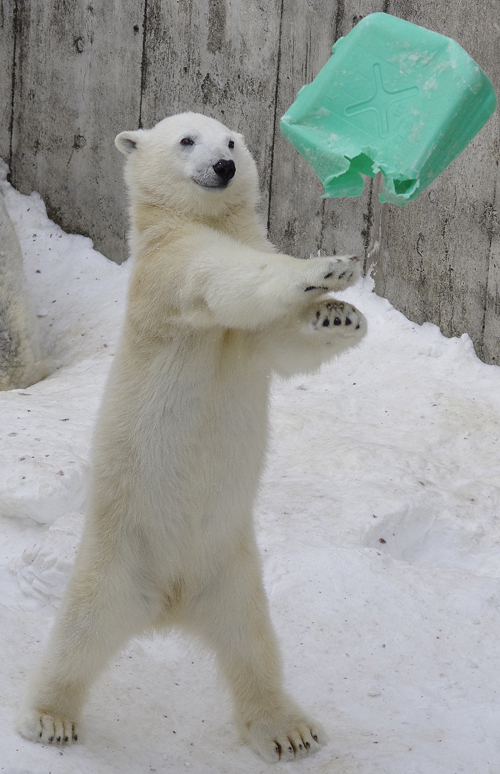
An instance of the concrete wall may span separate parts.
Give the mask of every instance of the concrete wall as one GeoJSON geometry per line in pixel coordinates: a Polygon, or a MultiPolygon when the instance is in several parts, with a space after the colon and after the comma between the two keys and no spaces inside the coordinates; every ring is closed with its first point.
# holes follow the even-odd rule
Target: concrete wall
{"type": "MultiPolygon", "coordinates": [[[[376,289],[415,322],[431,321],[439,325],[444,335],[455,336],[467,332],[474,342],[478,355],[487,362],[500,364],[500,243],[499,196],[500,124],[498,110],[467,148],[421,197],[404,208],[384,206],[377,216],[383,219],[383,238],[376,269],[376,289]]],[[[500,0],[435,0],[389,0],[388,12],[456,39],[489,75],[500,101],[500,0]]]]}
{"type": "Polygon", "coordinates": [[[11,181],[21,192],[40,191],[51,217],[66,229],[91,236],[97,248],[114,261],[126,258],[126,203],[122,180],[122,159],[112,140],[120,130],[151,126],[166,115],[188,109],[207,113],[243,132],[260,168],[263,210],[276,245],[302,257],[317,252],[356,252],[376,261],[376,288],[414,320],[438,322],[446,334],[470,333],[482,358],[496,362],[500,315],[497,286],[500,282],[499,233],[496,205],[499,150],[497,115],[445,174],[424,195],[404,209],[378,204],[375,184],[369,180],[362,198],[341,200],[321,199],[322,187],[311,169],[279,133],[279,120],[303,84],[313,79],[330,55],[331,45],[368,13],[384,10],[456,38],[481,64],[500,91],[499,0],[410,0],[84,0],[0,0],[0,101],[6,107],[0,125],[0,155],[11,165],[11,181]]]}

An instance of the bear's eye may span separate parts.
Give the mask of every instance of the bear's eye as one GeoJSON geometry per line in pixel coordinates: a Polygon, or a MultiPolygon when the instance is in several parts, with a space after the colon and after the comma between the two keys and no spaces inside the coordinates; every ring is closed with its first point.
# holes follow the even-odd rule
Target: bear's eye
{"type": "Polygon", "coordinates": [[[232,140],[230,140],[228,144],[228,147],[231,149],[233,149],[235,145],[234,141],[232,140]]]}
{"type": "Polygon", "coordinates": [[[180,144],[184,146],[189,146],[194,145],[194,140],[190,137],[183,137],[185,138],[181,139],[180,144]]]}

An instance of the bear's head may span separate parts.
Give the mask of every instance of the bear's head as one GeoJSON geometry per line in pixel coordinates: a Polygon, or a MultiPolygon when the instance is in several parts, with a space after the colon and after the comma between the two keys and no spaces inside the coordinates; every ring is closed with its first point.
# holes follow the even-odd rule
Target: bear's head
{"type": "Polygon", "coordinates": [[[186,214],[195,214],[199,216],[218,217],[240,205],[256,207],[258,193],[258,177],[255,163],[245,144],[243,136],[230,130],[218,121],[200,114],[188,112],[165,118],[151,129],[121,132],[115,139],[116,146],[127,158],[125,177],[133,202],[147,203],[186,214]]]}

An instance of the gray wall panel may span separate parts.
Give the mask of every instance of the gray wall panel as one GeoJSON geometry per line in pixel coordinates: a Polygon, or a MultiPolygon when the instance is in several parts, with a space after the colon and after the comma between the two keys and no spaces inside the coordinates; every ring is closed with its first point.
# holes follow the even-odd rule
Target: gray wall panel
{"type": "Polygon", "coordinates": [[[261,179],[263,216],[268,220],[271,238],[282,249],[301,257],[317,253],[356,253],[375,263],[376,290],[414,320],[436,322],[447,336],[469,332],[481,357],[497,363],[500,328],[500,227],[498,199],[500,145],[498,112],[456,161],[419,199],[403,208],[378,204],[378,181],[368,181],[363,196],[357,199],[321,199],[322,187],[311,168],[281,136],[278,122],[302,85],[311,81],[328,59],[333,43],[368,13],[383,10],[455,38],[481,64],[500,93],[499,0],[435,0],[214,0],[4,0],[0,0],[0,61],[4,74],[0,84],[3,119],[0,123],[0,155],[11,164],[11,181],[22,192],[40,191],[50,215],[67,230],[92,236],[96,247],[113,260],[122,261],[128,254],[125,238],[127,221],[121,157],[113,146],[114,136],[121,130],[151,126],[166,115],[185,110],[204,112],[243,132],[258,164],[261,179]]]}

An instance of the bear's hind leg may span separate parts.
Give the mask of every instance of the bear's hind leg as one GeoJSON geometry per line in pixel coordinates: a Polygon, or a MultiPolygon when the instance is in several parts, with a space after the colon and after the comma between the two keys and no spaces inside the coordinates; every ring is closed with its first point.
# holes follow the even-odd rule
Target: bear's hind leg
{"type": "Polygon", "coordinates": [[[129,573],[115,566],[101,568],[76,566],[52,631],[42,663],[30,680],[26,696],[18,719],[17,728],[22,736],[33,741],[62,745],[78,741],[77,727],[83,703],[92,683],[114,653],[134,635],[151,626],[153,614],[135,588],[129,573]]]}
{"type": "Polygon", "coordinates": [[[231,564],[210,586],[187,613],[186,627],[202,637],[215,652],[219,666],[229,685],[235,706],[238,723],[243,736],[250,746],[268,762],[299,758],[315,752],[326,740],[324,732],[319,724],[308,717],[284,691],[282,684],[282,671],[280,655],[270,619],[267,600],[262,584],[259,558],[256,551],[237,553],[231,564]]]}

